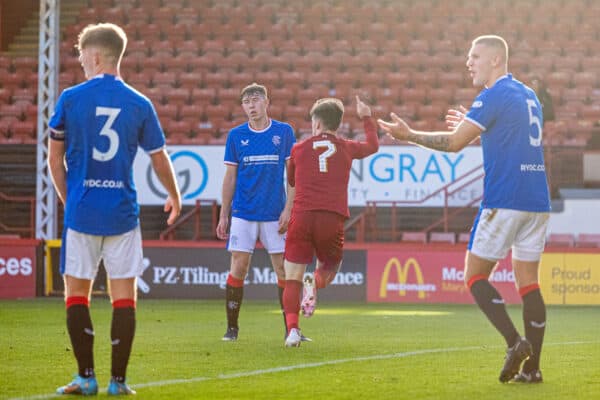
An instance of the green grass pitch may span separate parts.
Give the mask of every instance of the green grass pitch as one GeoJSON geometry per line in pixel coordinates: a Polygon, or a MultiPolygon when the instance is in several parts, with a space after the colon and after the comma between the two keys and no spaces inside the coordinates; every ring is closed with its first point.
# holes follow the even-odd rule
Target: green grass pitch
{"type": "MultiPolygon", "coordinates": [[[[137,390],[139,399],[412,399],[600,399],[600,307],[549,307],[545,349],[541,358],[545,383],[538,385],[502,384],[497,380],[505,352],[503,341],[474,305],[435,305],[320,303],[312,319],[301,318],[303,333],[315,340],[298,348],[283,348],[283,320],[275,302],[245,301],[240,316],[240,336],[238,342],[221,342],[225,328],[224,301],[140,300],[138,304],[137,333],[128,372],[128,383],[137,390]]],[[[66,330],[63,300],[56,297],[32,300],[0,301],[0,399],[31,399],[52,398],[55,388],[67,383],[77,370],[66,330]]],[[[95,350],[96,372],[101,390],[98,397],[104,398],[110,372],[110,304],[105,298],[93,298],[91,311],[95,330],[95,350]]],[[[509,312],[522,332],[520,307],[509,307],[509,312]]]]}

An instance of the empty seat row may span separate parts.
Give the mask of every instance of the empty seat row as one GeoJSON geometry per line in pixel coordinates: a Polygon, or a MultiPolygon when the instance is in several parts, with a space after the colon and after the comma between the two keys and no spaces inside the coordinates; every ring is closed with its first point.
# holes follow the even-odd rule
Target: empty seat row
{"type": "Polygon", "coordinates": [[[600,234],[580,233],[576,235],[571,233],[552,233],[547,236],[546,247],[583,247],[600,248],[600,234]]]}

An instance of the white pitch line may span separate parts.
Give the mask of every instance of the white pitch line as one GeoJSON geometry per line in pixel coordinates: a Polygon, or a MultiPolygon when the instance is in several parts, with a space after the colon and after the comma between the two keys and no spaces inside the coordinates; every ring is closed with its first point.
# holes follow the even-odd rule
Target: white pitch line
{"type": "MultiPolygon", "coordinates": [[[[227,374],[221,374],[214,377],[196,377],[185,379],[175,379],[159,381],[130,385],[133,389],[152,387],[157,387],[215,380],[226,380],[274,373],[291,371],[299,369],[314,368],[325,366],[354,362],[358,362],[402,358],[421,355],[447,353],[482,349],[485,346],[471,346],[467,347],[462,347],[440,348],[417,350],[398,353],[357,357],[285,366],[227,374]]],[[[597,341],[569,341],[571,342],[550,343],[544,344],[544,347],[551,346],[562,346],[592,344],[600,343],[597,341]]],[[[8,400],[30,400],[47,399],[62,396],[55,394],[46,394],[25,397],[13,398],[8,400]]],[[[496,348],[500,346],[490,346],[486,348],[496,348]]]]}

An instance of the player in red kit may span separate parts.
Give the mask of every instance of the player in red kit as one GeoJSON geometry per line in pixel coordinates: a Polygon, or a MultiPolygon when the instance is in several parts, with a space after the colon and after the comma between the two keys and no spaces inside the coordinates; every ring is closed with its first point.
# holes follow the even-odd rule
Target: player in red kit
{"type": "Polygon", "coordinates": [[[366,142],[348,140],[337,136],[337,131],[341,123],[344,111],[343,102],[334,98],[325,98],[317,100],[310,110],[313,137],[296,144],[292,149],[287,182],[296,189],[286,240],[284,265],[286,280],[283,298],[287,327],[289,333],[285,341],[285,347],[298,347],[301,342],[301,334],[298,323],[300,307],[300,292],[303,287],[303,278],[307,264],[311,263],[316,253],[317,261],[314,277],[308,275],[304,280],[304,292],[302,307],[305,317],[313,314],[316,301],[316,289],[324,288],[333,280],[341,265],[343,253],[344,233],[344,222],[349,217],[348,200],[348,186],[350,171],[353,159],[365,158],[378,150],[377,126],[371,117],[370,107],[364,103],[356,96],[357,114],[363,120],[366,136],[366,142]]]}

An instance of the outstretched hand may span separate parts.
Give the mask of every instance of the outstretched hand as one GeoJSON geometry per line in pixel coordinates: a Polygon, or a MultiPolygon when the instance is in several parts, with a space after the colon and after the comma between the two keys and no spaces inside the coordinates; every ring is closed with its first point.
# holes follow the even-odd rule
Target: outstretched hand
{"type": "Polygon", "coordinates": [[[405,121],[392,112],[390,115],[392,121],[388,122],[381,119],[377,120],[378,124],[382,130],[386,132],[390,136],[396,139],[401,140],[407,140],[410,132],[410,128],[405,121]]]}
{"type": "Polygon", "coordinates": [[[369,106],[361,100],[359,96],[357,94],[356,98],[357,106],[356,104],[357,113],[359,117],[359,118],[370,117],[371,115],[371,110],[369,106]]]}
{"type": "Polygon", "coordinates": [[[468,110],[460,104],[458,110],[454,109],[449,109],[445,117],[446,124],[449,130],[453,130],[463,121],[466,114],[468,110]]]}

